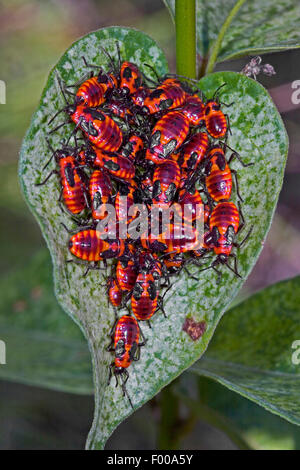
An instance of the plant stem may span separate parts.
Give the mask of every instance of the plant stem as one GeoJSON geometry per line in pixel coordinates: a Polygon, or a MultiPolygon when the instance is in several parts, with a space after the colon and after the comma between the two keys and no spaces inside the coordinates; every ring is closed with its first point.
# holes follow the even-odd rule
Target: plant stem
{"type": "Polygon", "coordinates": [[[169,450],[178,449],[183,438],[193,430],[197,420],[197,415],[191,410],[188,416],[184,419],[180,419],[180,401],[178,396],[174,393],[172,384],[161,391],[159,399],[160,415],[160,421],[158,431],[158,439],[157,446],[159,450],[169,450]]]}
{"type": "Polygon", "coordinates": [[[161,450],[172,449],[176,449],[176,444],[174,441],[174,427],[176,430],[176,424],[178,420],[179,414],[179,399],[173,394],[170,386],[163,389],[160,394],[160,409],[161,413],[159,429],[158,436],[158,448],[161,450]]]}
{"type": "Polygon", "coordinates": [[[184,75],[190,78],[196,79],[196,11],[195,0],[175,0],[175,16],[176,38],[176,69],[178,75],[184,75]]]}
{"type": "Polygon", "coordinates": [[[222,43],[224,36],[232,21],[234,17],[245,2],[247,0],[238,0],[232,10],[231,10],[222,26],[218,36],[212,48],[212,49],[208,62],[206,69],[206,74],[210,73],[213,71],[222,43]]]}

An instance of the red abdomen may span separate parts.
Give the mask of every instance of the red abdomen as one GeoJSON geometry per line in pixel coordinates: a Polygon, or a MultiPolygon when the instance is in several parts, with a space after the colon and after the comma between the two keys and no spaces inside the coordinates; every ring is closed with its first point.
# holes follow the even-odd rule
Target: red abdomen
{"type": "Polygon", "coordinates": [[[116,276],[118,283],[119,286],[122,291],[131,291],[133,288],[135,284],[137,276],[138,275],[137,270],[133,261],[129,260],[127,264],[123,265],[122,261],[119,260],[117,264],[116,271],[116,276]]]}
{"type": "Polygon", "coordinates": [[[95,220],[102,220],[106,215],[105,209],[105,205],[111,203],[112,188],[110,180],[107,174],[100,170],[95,170],[92,174],[90,178],[89,187],[89,192],[91,200],[92,212],[92,218],[95,220]]]}
{"type": "Polygon", "coordinates": [[[188,134],[189,130],[189,121],[180,111],[171,111],[164,115],[156,124],[153,129],[150,142],[150,147],[147,151],[146,158],[157,164],[162,163],[173,152],[182,145],[188,134]]]}
{"type": "Polygon", "coordinates": [[[76,214],[80,213],[86,206],[86,201],[85,196],[86,186],[74,163],[74,159],[72,156],[68,156],[59,160],[61,182],[63,190],[62,194],[64,202],[67,208],[71,213],[76,214]]]}
{"type": "Polygon", "coordinates": [[[222,202],[217,205],[213,210],[210,217],[210,232],[216,225],[221,235],[225,235],[227,230],[229,226],[233,227],[236,234],[239,226],[239,212],[237,208],[233,202],[222,202]]]}
{"type": "Polygon", "coordinates": [[[139,343],[139,337],[140,333],[138,324],[135,318],[127,315],[121,317],[118,321],[115,329],[114,340],[114,346],[116,353],[115,362],[115,366],[125,368],[129,367],[132,361],[132,356],[131,351],[136,349],[139,343]]]}
{"type": "Polygon", "coordinates": [[[185,169],[192,170],[196,169],[198,165],[202,162],[205,156],[208,149],[209,143],[209,139],[207,134],[203,132],[198,132],[192,137],[189,142],[184,148],[181,156],[179,160],[180,166],[185,169]]]}
{"type": "Polygon", "coordinates": [[[180,182],[180,169],[178,163],[172,160],[166,160],[160,165],[155,169],[153,176],[153,193],[152,195],[154,204],[164,204],[171,205],[180,182]]]}
{"type": "Polygon", "coordinates": [[[226,118],[224,114],[221,110],[217,111],[211,111],[206,117],[205,115],[205,120],[206,128],[210,135],[215,139],[224,137],[227,131],[227,122],[226,118]]]}
{"type": "Polygon", "coordinates": [[[222,201],[228,200],[230,198],[232,189],[232,177],[230,169],[226,162],[224,170],[221,170],[216,162],[213,161],[212,164],[209,175],[206,178],[206,184],[209,195],[217,202],[222,201]]]}
{"type": "Polygon", "coordinates": [[[194,96],[187,96],[184,105],[181,109],[182,112],[189,120],[190,125],[195,126],[199,126],[200,124],[204,119],[205,106],[203,102],[197,95],[192,95],[194,96]]]}

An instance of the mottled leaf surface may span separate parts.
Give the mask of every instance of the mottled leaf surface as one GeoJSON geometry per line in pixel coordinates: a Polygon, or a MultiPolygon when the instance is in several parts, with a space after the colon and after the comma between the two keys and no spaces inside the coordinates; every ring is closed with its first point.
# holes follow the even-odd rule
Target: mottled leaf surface
{"type": "Polygon", "coordinates": [[[79,328],[61,309],[54,295],[53,288],[53,281],[50,256],[47,250],[43,249],[24,267],[0,280],[0,338],[6,343],[6,364],[0,366],[0,379],[8,380],[67,392],[88,394],[93,393],[92,372],[90,355],[87,344],[79,328]]]}
{"type": "MultiPolygon", "coordinates": [[[[291,49],[300,47],[300,3],[296,0],[281,0],[277,1],[267,0],[246,0],[238,12],[225,34],[217,60],[219,62],[252,54],[261,54],[269,52],[291,49]]],[[[210,49],[215,41],[226,18],[238,0],[196,0],[197,16],[197,49],[201,57],[207,57],[210,49]]],[[[173,18],[175,11],[175,0],[164,0],[173,18]]]]}
{"type": "MultiPolygon", "coordinates": [[[[20,175],[24,194],[39,222],[50,250],[54,266],[55,289],[57,297],[63,307],[79,325],[87,338],[93,361],[95,392],[95,416],[87,445],[88,449],[103,448],[106,440],[115,428],[131,411],[127,400],[113,383],[107,387],[108,369],[113,357],[106,350],[109,332],[114,322],[114,312],[108,307],[106,295],[100,284],[102,280],[96,270],[83,279],[84,267],[65,262],[70,258],[67,247],[69,235],[61,228],[60,222],[73,226],[57,203],[59,192],[59,182],[54,178],[45,186],[38,188],[33,184],[45,176],[41,169],[49,154],[44,136],[48,130],[47,121],[64,104],[52,71],[42,97],[41,102],[25,138],[21,153],[20,175]]],[[[152,329],[143,324],[143,332],[148,339],[147,346],[143,348],[140,361],[131,367],[127,389],[136,408],[142,405],[203,354],[221,316],[243,283],[229,271],[224,272],[221,284],[217,287],[215,275],[209,271],[199,277],[199,282],[187,276],[178,277],[165,297],[166,320],[160,312],[152,320],[152,329]],[[193,342],[181,328],[187,315],[193,316],[196,321],[205,321],[206,331],[198,341],[193,342]]],[[[222,99],[236,102],[228,111],[232,120],[233,137],[229,140],[247,161],[255,162],[255,166],[240,171],[241,191],[245,198],[244,212],[249,226],[255,224],[253,235],[244,250],[238,254],[241,275],[245,278],[253,267],[262,247],[262,242],[268,230],[281,186],[287,150],[287,137],[281,120],[267,92],[256,82],[234,73],[218,73],[205,78],[199,84],[210,97],[220,84],[228,83],[222,99]]],[[[167,71],[167,64],[163,53],[150,38],[136,31],[114,27],[92,33],[76,42],[65,54],[56,67],[66,82],[73,83],[85,73],[81,58],[84,54],[89,63],[108,65],[105,56],[101,54],[100,44],[116,57],[115,39],[120,41],[122,58],[135,62],[149,75],[148,69],[142,65],[146,63],[154,66],[160,75],[167,71]]],[[[54,146],[72,129],[65,127],[51,139],[54,146]]]]}
{"type": "Polygon", "coordinates": [[[299,394],[300,384],[300,342],[297,349],[296,344],[292,347],[293,343],[300,340],[300,277],[276,284],[254,295],[234,308],[223,318],[218,327],[218,331],[202,359],[193,366],[192,371],[213,378],[232,390],[241,394],[272,412],[277,414],[291,422],[300,425],[300,398],[299,394]]]}

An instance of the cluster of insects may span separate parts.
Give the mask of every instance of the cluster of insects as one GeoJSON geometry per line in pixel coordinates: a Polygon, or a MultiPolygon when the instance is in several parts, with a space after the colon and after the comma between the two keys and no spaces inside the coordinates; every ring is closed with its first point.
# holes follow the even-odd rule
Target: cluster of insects
{"type": "Polygon", "coordinates": [[[88,266],[85,274],[91,269],[105,270],[108,299],[116,312],[116,321],[111,332],[111,343],[108,349],[114,353],[109,380],[113,373],[132,405],[125,386],[128,376],[128,367],[139,358],[141,348],[146,342],[139,322],[148,322],[158,310],[164,311],[162,290],[171,287],[171,278],[194,264],[204,270],[212,268],[217,274],[217,280],[222,276],[218,265],[225,265],[239,277],[236,255],[233,248],[243,245],[250,232],[239,245],[236,238],[244,224],[237,174],[229,165],[235,157],[242,165],[247,167],[240,155],[227,145],[227,135],[231,132],[228,117],[221,108],[228,106],[220,101],[219,92],[225,84],[221,84],[210,100],[196,87],[196,83],[172,74],[151,80],[132,62],[114,61],[108,52],[104,51],[108,59],[109,72],[89,64],[83,59],[88,74],[75,84],[65,84],[58,75],[57,81],[66,104],[50,121],[49,138],[67,123],[74,122],[75,128],[58,149],[52,148],[48,139],[49,151],[54,159],[57,165],[39,185],[45,184],[52,174],[58,174],[61,186],[60,204],[77,225],[76,231],[71,231],[68,248],[73,257],[72,261],[88,266]],[[175,208],[165,229],[160,216],[164,209],[175,208]],[[103,224],[111,213],[114,208],[115,231],[112,235],[107,225],[103,224]],[[178,214],[186,205],[190,208],[182,229],[178,214]],[[52,124],[60,113],[65,113],[67,120],[51,129],[52,124]],[[155,235],[150,227],[150,218],[154,213],[159,230],[155,235]],[[200,237],[196,224],[199,217],[203,220],[204,236],[200,237]],[[236,206],[230,199],[234,183],[239,202],[236,206]],[[128,308],[128,314],[118,317],[118,309],[128,308]],[[127,228],[125,236],[121,236],[121,227],[127,228]],[[141,212],[144,223],[141,230],[141,212]],[[107,276],[108,267],[112,272],[107,276]]]}

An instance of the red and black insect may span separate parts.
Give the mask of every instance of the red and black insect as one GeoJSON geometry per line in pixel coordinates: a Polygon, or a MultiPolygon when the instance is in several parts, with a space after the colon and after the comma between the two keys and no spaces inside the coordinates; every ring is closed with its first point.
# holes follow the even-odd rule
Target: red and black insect
{"type": "MultiPolygon", "coordinates": [[[[97,147],[107,151],[114,152],[120,148],[123,138],[123,133],[119,127],[113,119],[101,112],[95,109],[86,107],[85,105],[70,104],[67,99],[60,79],[58,77],[58,82],[66,104],[66,106],[59,111],[50,119],[49,124],[62,112],[66,112],[70,117],[70,118],[76,125],[70,137],[76,134],[77,129],[80,128],[91,143],[97,147]]],[[[51,134],[69,122],[68,120],[50,131],[51,134]]]]}
{"type": "Polygon", "coordinates": [[[235,180],[236,191],[240,200],[243,201],[239,191],[238,179],[236,170],[230,168],[229,165],[234,158],[238,158],[239,161],[245,168],[254,164],[252,163],[245,164],[238,153],[234,151],[228,161],[226,159],[225,152],[228,145],[220,141],[219,144],[211,147],[207,155],[205,163],[205,172],[206,176],[205,183],[209,196],[216,202],[226,201],[230,198],[232,190],[232,174],[235,180]]]}
{"type": "Polygon", "coordinates": [[[103,108],[104,111],[108,111],[112,114],[123,119],[128,121],[128,123],[132,123],[133,121],[133,113],[129,106],[125,103],[124,102],[113,99],[112,99],[107,102],[103,108]]]}
{"type": "Polygon", "coordinates": [[[141,321],[149,320],[153,315],[156,311],[158,303],[159,292],[154,278],[152,274],[147,272],[147,270],[143,270],[138,274],[135,285],[133,289],[131,299],[131,303],[132,311],[136,318],[141,321]]]}
{"type": "Polygon", "coordinates": [[[117,281],[113,278],[112,277],[108,279],[108,297],[111,304],[116,308],[120,306],[122,302],[122,292],[119,286],[117,281]]]}
{"type": "Polygon", "coordinates": [[[205,105],[199,96],[195,94],[196,95],[187,95],[183,106],[180,110],[188,119],[191,126],[199,126],[203,123],[205,116],[205,105]]]}
{"type": "Polygon", "coordinates": [[[121,90],[121,93],[125,95],[131,95],[137,92],[137,90],[141,87],[142,83],[142,76],[137,66],[130,62],[126,61],[122,63],[120,70],[120,79],[119,90],[121,90]]]}
{"type": "Polygon", "coordinates": [[[198,132],[192,136],[186,145],[184,146],[178,161],[180,165],[180,167],[185,169],[189,171],[194,171],[204,159],[206,154],[209,147],[209,140],[208,135],[204,132],[198,132]]]}
{"type": "Polygon", "coordinates": [[[179,81],[175,79],[168,78],[161,83],[161,85],[156,88],[145,98],[144,103],[142,110],[146,113],[150,114],[154,114],[163,111],[172,109],[177,108],[183,105],[185,101],[186,95],[185,91],[183,90],[179,81]]]}
{"type": "Polygon", "coordinates": [[[141,272],[145,272],[152,275],[156,286],[159,291],[160,287],[160,283],[163,271],[163,264],[156,253],[150,253],[146,251],[141,251],[138,258],[139,265],[139,269],[141,272]]]}
{"type": "Polygon", "coordinates": [[[162,229],[158,235],[149,233],[147,237],[145,233],[141,239],[141,243],[144,249],[156,252],[173,253],[184,253],[189,251],[196,250],[201,246],[201,238],[199,233],[195,227],[187,223],[184,224],[175,222],[177,223],[169,223],[168,227],[162,227],[162,229]]]}
{"type": "Polygon", "coordinates": [[[96,157],[94,160],[94,166],[98,166],[107,170],[110,174],[110,175],[119,180],[128,182],[132,181],[135,175],[135,168],[131,160],[118,153],[111,153],[105,152],[95,147],[94,150],[96,157]]]}
{"type": "Polygon", "coordinates": [[[117,258],[123,255],[125,248],[124,240],[120,239],[101,239],[101,233],[94,229],[87,229],[78,232],[71,237],[68,247],[71,253],[78,258],[85,261],[94,262],[111,258],[117,258]]]}
{"type": "Polygon", "coordinates": [[[208,132],[213,138],[217,139],[227,137],[228,131],[230,131],[229,120],[228,115],[224,114],[221,108],[221,104],[228,106],[232,106],[224,103],[221,103],[217,95],[220,88],[226,85],[225,83],[218,88],[214,94],[213,98],[207,101],[205,105],[204,120],[206,128],[208,132]]]}
{"type": "Polygon", "coordinates": [[[241,277],[238,272],[236,255],[232,253],[233,246],[239,247],[243,245],[248,238],[253,228],[252,226],[243,241],[239,244],[235,241],[236,235],[242,228],[244,225],[244,219],[241,210],[237,208],[233,202],[220,202],[213,210],[210,217],[209,228],[210,230],[206,237],[205,241],[208,246],[212,247],[217,257],[210,266],[204,269],[212,268],[218,273],[218,282],[222,274],[216,267],[219,263],[225,265],[238,277],[241,277]],[[234,258],[234,268],[231,267],[228,262],[229,258],[234,258]],[[243,222],[240,225],[240,215],[243,222]]]}
{"type": "Polygon", "coordinates": [[[128,291],[128,292],[132,290],[135,284],[138,273],[138,269],[135,262],[132,260],[123,260],[122,258],[118,260],[116,268],[116,278],[119,286],[122,291],[128,291]]]}
{"type": "Polygon", "coordinates": [[[136,92],[131,95],[131,99],[135,105],[136,106],[141,109],[144,105],[145,101],[145,99],[150,95],[151,91],[149,88],[142,86],[137,89],[136,92]]]}
{"type": "Polygon", "coordinates": [[[192,252],[192,256],[197,259],[202,258],[203,258],[206,253],[212,250],[213,250],[214,244],[213,246],[211,234],[208,229],[203,235],[203,239],[201,245],[197,250],[193,250],[192,252]]]}
{"type": "Polygon", "coordinates": [[[132,162],[133,161],[140,156],[142,152],[144,147],[144,143],[142,139],[142,138],[135,134],[131,136],[130,137],[128,141],[123,147],[121,151],[122,156],[129,158],[132,162]]]}
{"type": "Polygon", "coordinates": [[[180,147],[187,137],[189,130],[189,123],[187,118],[179,111],[170,111],[157,121],[153,129],[149,147],[146,153],[146,159],[147,159],[157,164],[161,163],[169,157],[174,151],[180,147]]]}
{"type": "Polygon", "coordinates": [[[168,271],[170,275],[179,273],[181,270],[185,262],[185,259],[182,253],[179,254],[171,254],[166,257],[163,258],[163,262],[168,271]]]}
{"type": "Polygon", "coordinates": [[[158,165],[155,170],[153,176],[153,184],[152,199],[154,204],[161,205],[170,205],[173,201],[178,187],[180,182],[180,170],[179,165],[175,161],[171,160],[165,160],[162,164],[158,165]]]}
{"type": "Polygon", "coordinates": [[[182,216],[184,216],[185,222],[190,223],[197,219],[202,219],[204,224],[206,222],[205,219],[207,217],[205,207],[202,200],[201,196],[198,190],[194,187],[190,187],[189,189],[180,189],[178,196],[178,201],[181,208],[182,216]]]}
{"type": "Polygon", "coordinates": [[[79,87],[76,93],[75,100],[75,105],[82,105],[90,107],[97,107],[103,104],[111,93],[113,89],[117,88],[118,84],[117,80],[113,74],[106,74],[100,71],[99,75],[90,78],[84,81],[79,87]]]}
{"type": "Polygon", "coordinates": [[[132,408],[134,408],[126,389],[126,383],[129,377],[128,368],[133,362],[138,360],[140,356],[140,349],[146,342],[139,342],[140,338],[140,330],[137,322],[135,318],[129,315],[125,315],[118,319],[111,333],[112,337],[112,342],[108,349],[109,351],[113,351],[115,355],[115,359],[110,366],[110,372],[108,382],[109,385],[113,373],[116,379],[116,387],[119,383],[118,377],[122,380],[121,385],[123,392],[123,396],[127,395],[129,401],[132,408]]]}
{"type": "Polygon", "coordinates": [[[118,222],[119,221],[125,222],[128,224],[134,219],[137,214],[130,212],[130,208],[136,203],[138,203],[139,192],[137,188],[137,185],[133,179],[130,184],[121,185],[119,190],[116,195],[115,202],[115,209],[118,222]]]}
{"type": "Polygon", "coordinates": [[[221,255],[221,259],[226,258],[226,260],[232,249],[233,237],[237,232],[239,228],[239,211],[233,202],[222,202],[217,205],[213,210],[210,217],[210,221],[209,225],[212,236],[212,241],[214,245],[214,251],[217,255],[221,255]]]}
{"type": "MultiPolygon", "coordinates": [[[[205,182],[208,194],[215,202],[225,201],[229,200],[232,190],[232,173],[228,164],[226,160],[224,152],[222,146],[213,146],[210,150],[207,156],[207,161],[205,166],[205,170],[206,176],[205,182]]],[[[239,195],[239,193],[237,185],[237,191],[239,195]]],[[[236,172],[233,173],[236,175],[236,172]]]]}
{"type": "Polygon", "coordinates": [[[90,178],[89,185],[89,193],[91,202],[92,214],[92,218],[95,220],[101,220],[105,218],[106,214],[105,206],[108,204],[112,204],[112,187],[110,179],[108,175],[105,171],[99,170],[94,170],[90,178]]]}
{"type": "Polygon", "coordinates": [[[55,151],[50,147],[53,153],[53,155],[59,167],[59,171],[55,170],[51,171],[44,181],[35,185],[39,186],[44,185],[53,174],[59,174],[61,186],[62,187],[61,196],[66,207],[72,214],[78,214],[84,210],[87,206],[87,193],[86,178],[81,168],[76,159],[76,152],[70,155],[70,149],[63,149],[55,151]]]}
{"type": "Polygon", "coordinates": [[[91,144],[100,149],[109,152],[116,152],[121,146],[123,138],[123,133],[119,127],[113,119],[101,112],[93,109],[80,106],[77,106],[75,110],[67,110],[72,120],[76,125],[76,127],[81,129],[89,140],[91,144]]]}

